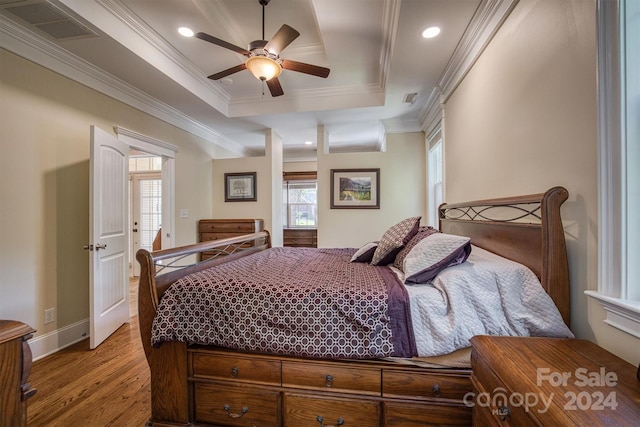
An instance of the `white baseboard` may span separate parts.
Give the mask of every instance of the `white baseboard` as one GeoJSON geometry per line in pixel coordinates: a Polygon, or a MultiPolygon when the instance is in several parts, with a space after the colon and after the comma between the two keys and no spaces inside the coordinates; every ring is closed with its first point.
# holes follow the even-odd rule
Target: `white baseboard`
{"type": "Polygon", "coordinates": [[[80,321],[48,333],[29,340],[29,345],[32,352],[33,361],[40,359],[56,352],[71,345],[89,337],[89,319],[87,318],[80,321]]]}

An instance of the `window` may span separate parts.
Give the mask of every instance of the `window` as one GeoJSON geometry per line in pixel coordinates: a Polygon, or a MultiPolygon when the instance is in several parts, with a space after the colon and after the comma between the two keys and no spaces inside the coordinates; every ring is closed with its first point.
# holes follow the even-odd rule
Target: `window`
{"type": "Polygon", "coordinates": [[[637,213],[640,208],[640,130],[637,118],[640,114],[640,3],[636,0],[598,0],[597,7],[598,43],[598,84],[599,205],[599,268],[598,291],[585,291],[589,295],[598,299],[606,311],[605,322],[640,339],[640,267],[637,262],[640,257],[640,219],[637,213]]]}
{"type": "Polygon", "coordinates": [[[443,201],[443,149],[442,134],[440,125],[438,124],[435,130],[427,137],[428,151],[428,186],[427,190],[428,204],[428,214],[427,225],[438,228],[438,208],[443,201]]]}
{"type": "Polygon", "coordinates": [[[317,172],[289,173],[285,172],[283,183],[283,224],[285,228],[317,228],[317,172]]]}

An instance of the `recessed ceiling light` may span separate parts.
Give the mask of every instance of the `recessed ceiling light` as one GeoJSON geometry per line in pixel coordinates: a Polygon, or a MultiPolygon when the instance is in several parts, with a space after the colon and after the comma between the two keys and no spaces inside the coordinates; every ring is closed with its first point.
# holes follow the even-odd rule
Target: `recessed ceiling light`
{"type": "Polygon", "coordinates": [[[178,30],[179,34],[180,34],[185,37],[193,37],[194,33],[190,28],[184,27],[180,27],[178,30]]]}
{"type": "Polygon", "coordinates": [[[314,143],[311,141],[305,141],[305,143],[303,144],[307,145],[311,145],[314,143]]]}
{"type": "Polygon", "coordinates": [[[432,38],[438,35],[440,32],[441,31],[439,27],[437,27],[433,26],[435,27],[430,27],[424,30],[422,34],[422,37],[427,38],[432,38]]]}

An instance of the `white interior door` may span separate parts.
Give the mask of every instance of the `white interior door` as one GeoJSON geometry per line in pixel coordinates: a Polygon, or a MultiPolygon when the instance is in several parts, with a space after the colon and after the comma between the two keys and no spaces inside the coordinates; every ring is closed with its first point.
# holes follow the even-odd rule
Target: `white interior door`
{"type": "Polygon", "coordinates": [[[90,243],[88,248],[90,252],[90,348],[95,348],[124,323],[129,319],[128,253],[127,249],[128,235],[128,146],[108,133],[91,125],[90,188],[90,243]]]}

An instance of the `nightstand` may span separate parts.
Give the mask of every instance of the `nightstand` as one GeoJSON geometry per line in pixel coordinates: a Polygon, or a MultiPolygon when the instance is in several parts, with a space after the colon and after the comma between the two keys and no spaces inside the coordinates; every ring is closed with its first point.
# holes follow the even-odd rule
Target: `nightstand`
{"type": "Polygon", "coordinates": [[[0,320],[0,426],[26,426],[27,399],[35,394],[36,390],[27,382],[32,364],[32,357],[29,345],[27,341],[35,331],[27,325],[21,322],[9,320],[0,320]]]}
{"type": "Polygon", "coordinates": [[[593,426],[638,426],[640,422],[640,381],[636,376],[636,367],[587,340],[526,337],[499,337],[477,336],[472,339],[472,381],[474,393],[465,397],[465,403],[473,406],[473,426],[480,426],[593,426]]]}

